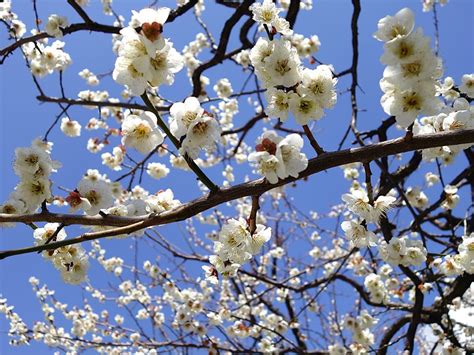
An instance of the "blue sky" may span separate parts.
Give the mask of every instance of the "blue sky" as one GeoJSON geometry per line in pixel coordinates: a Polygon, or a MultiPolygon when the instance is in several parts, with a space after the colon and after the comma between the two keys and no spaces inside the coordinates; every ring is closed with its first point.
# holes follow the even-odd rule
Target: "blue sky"
{"type": "MultiPolygon", "coordinates": [[[[40,104],[35,98],[37,93],[23,59],[17,51],[0,68],[0,195],[1,200],[5,199],[18,181],[11,168],[15,147],[30,145],[34,138],[43,135],[58,113],[58,107],[52,104],[40,104]]],[[[359,115],[360,129],[375,127],[386,116],[379,103],[381,93],[378,83],[384,70],[378,59],[382,53],[382,44],[371,37],[378,20],[385,15],[394,13],[405,6],[411,7],[416,13],[416,26],[421,26],[426,34],[432,37],[434,30],[432,12],[422,13],[420,0],[386,1],[362,1],[362,11],[359,22],[360,48],[359,83],[364,92],[358,91],[359,107],[363,110],[359,115]]],[[[29,323],[42,317],[27,279],[33,274],[58,292],[58,298],[69,304],[80,301],[82,292],[79,287],[64,285],[56,271],[38,254],[15,257],[0,261],[0,293],[15,305],[17,312],[29,323]]],[[[308,36],[318,34],[322,45],[316,59],[334,65],[336,72],[347,69],[351,62],[350,21],[352,9],[350,0],[315,0],[313,11],[300,11],[295,31],[308,36]]],[[[472,46],[474,3],[468,0],[451,0],[447,6],[438,9],[440,28],[440,54],[445,64],[445,73],[459,82],[461,75],[473,71],[474,55],[472,46]]],[[[66,44],[65,49],[72,57],[73,63],[64,74],[67,96],[76,97],[79,91],[89,89],[77,73],[85,67],[96,73],[109,72],[113,67],[115,56],[111,49],[110,35],[104,34],[75,33],[64,38],[66,44]]],[[[53,177],[56,184],[73,188],[87,169],[97,167],[111,178],[119,176],[100,164],[100,155],[92,155],[86,151],[86,141],[95,133],[83,130],[81,138],[65,139],[57,126],[49,137],[54,143],[53,158],[62,162],[63,166],[53,177]]],[[[328,211],[329,206],[340,202],[340,195],[349,188],[338,169],[316,175],[290,191],[302,210],[328,211]]],[[[314,133],[320,144],[327,150],[335,150],[350,120],[350,98],[347,92],[339,96],[337,106],[327,113],[326,117],[315,125],[314,133]]],[[[154,191],[171,187],[177,198],[186,201],[200,195],[191,173],[172,170],[167,178],[157,181],[144,180],[143,186],[154,191]]],[[[178,50],[195,37],[200,28],[190,13],[165,28],[165,35],[171,39],[178,50]]],[[[1,250],[32,245],[32,231],[22,225],[14,229],[0,229],[0,246],[1,250]]],[[[217,39],[224,20],[232,11],[209,1],[202,16],[217,39]]],[[[227,76],[237,91],[246,75],[232,63],[205,72],[212,82],[227,76]]],[[[68,16],[70,23],[79,22],[78,18],[65,3],[59,6],[56,0],[38,2],[39,17],[45,21],[49,14],[56,13],[68,16]]],[[[173,86],[164,88],[160,92],[171,100],[181,100],[192,91],[184,70],[179,73],[173,86]]],[[[0,318],[0,354],[47,353],[47,348],[35,346],[29,348],[11,349],[7,345],[5,320],[0,318]]],[[[128,240],[103,241],[110,256],[115,255],[126,259],[130,257],[133,244],[128,240]]],[[[34,18],[31,1],[14,1],[13,9],[31,30],[34,18]]],[[[149,1],[116,1],[113,8],[128,21],[132,9],[138,10],[147,5],[149,1]]],[[[99,0],[92,0],[86,11],[98,22],[111,23],[111,18],[101,14],[101,6],[99,0]]],[[[40,80],[47,95],[59,96],[57,73],[40,80]]],[[[109,90],[111,97],[119,97],[122,87],[114,83],[110,77],[105,77],[99,86],[91,89],[109,90]]],[[[73,106],[70,110],[71,116],[83,124],[98,112],[73,106]]],[[[235,126],[241,126],[253,114],[243,98],[240,102],[240,112],[235,119],[235,126]]],[[[246,164],[235,165],[236,182],[244,181],[245,175],[256,178],[246,164]]],[[[179,226],[160,228],[161,234],[180,238],[179,226]]],[[[217,182],[222,183],[220,164],[207,173],[217,182]]],[[[350,77],[346,76],[338,82],[338,90],[343,93],[350,85],[350,77]]],[[[90,268],[98,277],[96,284],[107,279],[95,264],[90,268]]],[[[8,44],[5,29],[0,28],[0,48],[8,44]]],[[[248,143],[261,133],[261,125],[256,127],[248,143]]],[[[80,228],[67,229],[69,237],[78,235],[80,228]]],[[[164,1],[159,5],[175,7],[174,2],[164,1]]],[[[419,174],[414,184],[422,184],[423,175],[419,174]]],[[[228,48],[232,49],[236,44],[233,38],[228,48]]],[[[400,135],[400,131],[392,130],[392,136],[400,135]]],[[[301,249],[293,252],[304,254],[308,251],[301,249]]],[[[425,171],[433,170],[433,166],[427,166],[425,171]]],[[[151,257],[143,249],[143,256],[151,257]]],[[[204,61],[209,54],[200,57],[204,61]]],[[[212,84],[207,89],[212,93],[212,84]]],[[[311,150],[305,149],[310,156],[311,150]]]]}

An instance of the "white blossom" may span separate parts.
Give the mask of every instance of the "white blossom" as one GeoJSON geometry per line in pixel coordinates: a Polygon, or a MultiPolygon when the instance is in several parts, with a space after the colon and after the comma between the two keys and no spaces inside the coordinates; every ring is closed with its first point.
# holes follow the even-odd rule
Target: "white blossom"
{"type": "Polygon", "coordinates": [[[414,15],[412,11],[408,8],[404,8],[392,16],[387,16],[378,21],[378,31],[374,33],[374,37],[379,41],[388,42],[396,40],[401,39],[407,36],[413,31],[414,27],[414,15]]]}
{"type": "Polygon", "coordinates": [[[154,149],[163,142],[164,138],[163,134],[159,129],[156,122],[156,118],[151,112],[144,112],[139,116],[131,114],[125,117],[124,121],[122,123],[122,145],[132,147],[144,154],[151,152],[154,149]]]}
{"type": "Polygon", "coordinates": [[[66,28],[69,25],[68,21],[66,17],[54,14],[49,16],[45,28],[46,33],[51,36],[56,37],[62,37],[63,34],[62,29],[66,28]]]}
{"type": "Polygon", "coordinates": [[[168,175],[170,171],[166,166],[166,165],[159,163],[149,163],[147,166],[147,173],[152,177],[156,179],[160,179],[167,176],[168,175]]]}
{"type": "Polygon", "coordinates": [[[63,117],[61,121],[61,131],[67,136],[72,137],[76,137],[80,136],[81,132],[81,126],[79,122],[74,120],[72,120],[66,117],[63,117]]]}

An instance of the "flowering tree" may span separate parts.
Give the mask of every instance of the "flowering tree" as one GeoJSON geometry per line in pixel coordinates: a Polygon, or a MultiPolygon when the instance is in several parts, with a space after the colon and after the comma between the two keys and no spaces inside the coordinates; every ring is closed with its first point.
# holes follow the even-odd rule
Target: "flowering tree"
{"type": "Polygon", "coordinates": [[[321,42],[316,34],[296,34],[301,11],[314,11],[311,0],[230,2],[222,0],[210,5],[214,21],[205,20],[206,4],[199,0],[179,1],[174,10],[155,3],[140,5],[130,13],[118,13],[112,0],[102,0],[103,14],[85,0],[70,0],[58,6],[55,13],[42,14],[41,2],[32,0],[33,28],[29,30],[9,0],[0,1],[0,20],[9,40],[0,50],[1,69],[7,73],[11,57],[23,57],[41,102],[57,106],[60,112],[31,145],[3,153],[12,156],[17,186],[3,186],[7,196],[0,206],[0,222],[6,239],[23,225],[31,228],[30,246],[0,251],[0,260],[24,254],[50,264],[72,293],[83,290],[83,303],[71,305],[34,276],[29,279],[45,317],[27,323],[6,298],[0,299],[0,310],[8,321],[10,343],[15,346],[41,343],[60,352],[74,354],[89,350],[107,354],[172,352],[315,353],[321,354],[410,353],[464,354],[474,351],[472,304],[474,297],[474,219],[471,211],[474,188],[474,73],[454,79],[443,74],[444,63],[438,54],[438,7],[446,1],[423,0],[423,11],[432,12],[435,31],[433,42],[417,24],[413,10],[403,8],[372,23],[384,68],[380,83],[383,119],[371,118],[369,129],[361,123],[359,99],[364,78],[359,78],[359,21],[363,3],[353,0],[348,29],[352,45],[349,67],[340,70],[318,59],[321,42]],[[86,85],[102,88],[70,95],[72,58],[67,49],[81,31],[89,34],[89,45],[94,46],[96,35],[107,34],[111,41],[103,53],[114,53],[109,72],[95,75],[93,62],[79,72],[86,85]],[[86,144],[87,150],[102,159],[101,167],[90,153],[76,162],[85,173],[74,181],[60,182],[64,162],[55,161],[55,151],[68,149],[69,139],[86,144]],[[312,180],[338,166],[333,177],[341,183],[341,198],[333,205],[313,205],[323,191],[312,180]],[[331,119],[344,97],[349,97],[350,114],[342,131],[326,131],[333,144],[324,144],[318,124],[331,119]],[[195,38],[178,49],[172,23],[189,28],[195,38]],[[135,246],[132,252],[111,255],[105,246],[124,238],[135,246]],[[168,175],[182,179],[178,189],[165,182],[168,175]],[[53,87],[47,80],[59,81],[58,94],[52,93],[53,87]],[[146,247],[146,258],[138,255],[138,245],[146,247]],[[222,79],[216,80],[204,76],[217,71],[222,79]],[[305,202],[292,197],[303,189],[305,202]],[[97,110],[98,117],[90,118],[90,108],[97,110]],[[95,134],[85,142],[77,136],[95,134]],[[73,119],[80,112],[88,118],[73,119]],[[105,269],[107,278],[96,276],[105,269]],[[110,97],[118,89],[120,98],[110,97]]]}

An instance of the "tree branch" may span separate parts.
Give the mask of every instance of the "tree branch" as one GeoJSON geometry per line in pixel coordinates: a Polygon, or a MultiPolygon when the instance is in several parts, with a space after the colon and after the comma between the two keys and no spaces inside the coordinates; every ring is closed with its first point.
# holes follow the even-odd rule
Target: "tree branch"
{"type": "Polygon", "coordinates": [[[407,142],[404,138],[399,138],[366,146],[339,151],[326,153],[310,160],[307,169],[300,173],[298,178],[289,177],[274,184],[270,184],[263,178],[227,188],[222,188],[218,192],[209,194],[182,205],[170,211],[164,212],[156,216],[152,215],[143,217],[86,216],[49,213],[42,213],[26,215],[16,215],[0,214],[0,222],[16,222],[27,223],[44,221],[45,222],[60,222],[67,226],[72,224],[122,226],[111,230],[84,234],[80,237],[30,248],[1,252],[0,259],[10,256],[43,250],[54,249],[63,246],[106,237],[132,233],[138,230],[153,226],[167,224],[187,219],[223,203],[244,197],[261,194],[276,187],[282,186],[331,168],[355,162],[371,161],[382,157],[420,149],[449,145],[469,143],[474,143],[474,129],[417,136],[407,142]]]}

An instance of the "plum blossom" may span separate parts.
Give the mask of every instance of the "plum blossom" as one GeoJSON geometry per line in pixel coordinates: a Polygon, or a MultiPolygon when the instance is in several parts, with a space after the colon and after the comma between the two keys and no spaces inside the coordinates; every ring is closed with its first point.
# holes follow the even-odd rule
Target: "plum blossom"
{"type": "Polygon", "coordinates": [[[409,239],[407,235],[399,238],[394,237],[387,243],[386,241],[382,241],[379,247],[379,251],[383,260],[392,265],[396,265],[400,264],[406,266],[414,265],[417,266],[421,265],[426,260],[427,252],[421,240],[409,239]]]}
{"type": "Polygon", "coordinates": [[[188,97],[183,103],[179,102],[172,105],[170,109],[170,118],[169,120],[171,132],[178,138],[184,137],[180,151],[183,155],[186,154],[193,159],[197,159],[201,148],[209,152],[213,150],[220,137],[221,129],[216,119],[202,108],[196,97],[188,97]]]}
{"type": "Polygon", "coordinates": [[[462,83],[460,87],[459,88],[462,93],[466,94],[469,98],[474,98],[474,74],[464,74],[462,77],[462,83]]]}
{"type": "Polygon", "coordinates": [[[138,116],[138,115],[131,114],[125,117],[124,121],[122,123],[122,145],[134,148],[143,154],[148,153],[154,149],[163,142],[164,138],[163,134],[159,129],[156,122],[156,118],[151,112],[144,112],[138,116]]]}
{"type": "MultiPolygon", "coordinates": [[[[271,228],[258,224],[256,225],[256,229],[251,235],[248,224],[242,217],[238,219],[230,219],[223,226],[218,236],[218,240],[214,242],[214,252],[217,254],[210,256],[210,262],[215,268],[217,272],[225,277],[233,277],[240,266],[249,260],[260,251],[262,247],[271,237],[271,228]]],[[[207,273],[210,270],[204,269],[207,273]]]]}
{"type": "Polygon", "coordinates": [[[79,122],[74,120],[72,120],[66,117],[63,117],[61,121],[61,125],[60,127],[62,132],[67,136],[72,137],[76,137],[80,136],[81,132],[81,126],[79,122]]]}
{"type": "Polygon", "coordinates": [[[344,232],[346,236],[350,241],[352,247],[358,247],[358,248],[376,245],[377,239],[376,235],[372,232],[367,230],[366,227],[356,222],[351,220],[352,221],[346,221],[342,222],[341,227],[344,232]]]}
{"type": "Polygon", "coordinates": [[[430,115],[435,114],[441,107],[441,103],[436,97],[438,84],[437,79],[441,77],[443,70],[441,60],[434,54],[429,45],[429,41],[420,29],[414,30],[414,16],[411,10],[406,8],[401,10],[394,17],[388,16],[380,20],[378,25],[379,29],[374,35],[376,39],[385,42],[384,53],[381,58],[382,63],[387,64],[380,85],[384,94],[381,99],[381,105],[387,114],[395,116],[397,123],[403,128],[407,128],[414,123],[419,114],[430,115]]]}
{"type": "Polygon", "coordinates": [[[288,22],[286,19],[279,17],[279,13],[284,9],[278,8],[272,0],[263,0],[263,3],[255,3],[249,7],[253,14],[253,20],[260,25],[264,25],[271,29],[272,27],[276,29],[275,30],[283,35],[291,35],[292,31],[288,22]]]}
{"type": "Polygon", "coordinates": [[[134,16],[129,27],[124,28],[119,32],[122,36],[118,51],[118,56],[113,73],[114,80],[121,84],[126,85],[133,95],[140,95],[144,93],[148,83],[154,87],[164,84],[171,85],[174,81],[174,74],[180,71],[183,66],[183,61],[182,57],[174,48],[172,43],[161,36],[163,25],[171,11],[167,8],[162,8],[157,10],[151,9],[144,9],[139,12],[134,12],[134,16]],[[142,30],[138,33],[134,26],[139,26],[142,30]]]}
{"type": "Polygon", "coordinates": [[[198,117],[190,123],[186,136],[182,143],[180,151],[182,154],[186,154],[192,159],[197,159],[201,149],[205,149],[207,151],[212,151],[215,147],[215,142],[219,139],[221,131],[219,124],[213,117],[206,114],[204,114],[198,117]]]}
{"type": "Polygon", "coordinates": [[[283,179],[289,176],[298,177],[300,172],[307,168],[308,161],[304,153],[300,153],[304,143],[302,139],[298,134],[291,134],[284,138],[277,135],[275,131],[266,131],[257,141],[256,151],[251,153],[248,158],[249,162],[253,163],[259,173],[265,176],[270,183],[274,184],[278,182],[278,179],[283,179]]]}
{"type": "Polygon", "coordinates": [[[71,201],[75,201],[72,205],[70,201],[71,209],[76,209],[81,208],[89,215],[94,215],[98,214],[100,210],[111,207],[114,201],[112,191],[109,183],[100,179],[96,180],[92,180],[88,178],[83,178],[79,183],[77,187],[77,193],[71,201]],[[87,202],[82,200],[83,197],[87,202]]]}
{"type": "Polygon", "coordinates": [[[63,34],[62,29],[66,28],[69,25],[68,21],[66,17],[54,14],[49,16],[45,28],[46,33],[51,36],[56,37],[62,37],[63,34]]]}
{"type": "Polygon", "coordinates": [[[159,163],[149,163],[147,166],[147,171],[148,175],[149,175],[155,179],[160,179],[165,177],[169,174],[170,170],[166,166],[166,165],[159,163]]]}
{"type": "Polygon", "coordinates": [[[354,213],[363,219],[368,222],[378,223],[381,216],[384,215],[393,204],[395,202],[396,198],[392,196],[380,196],[373,202],[373,206],[369,201],[369,198],[366,191],[358,189],[359,190],[353,190],[351,193],[342,195],[342,200],[347,203],[347,208],[354,213]]]}
{"type": "Polygon", "coordinates": [[[379,41],[388,42],[400,39],[405,37],[411,34],[414,28],[414,15],[412,11],[408,8],[404,8],[392,16],[387,16],[378,21],[378,30],[374,33],[374,37],[379,41]]]}

